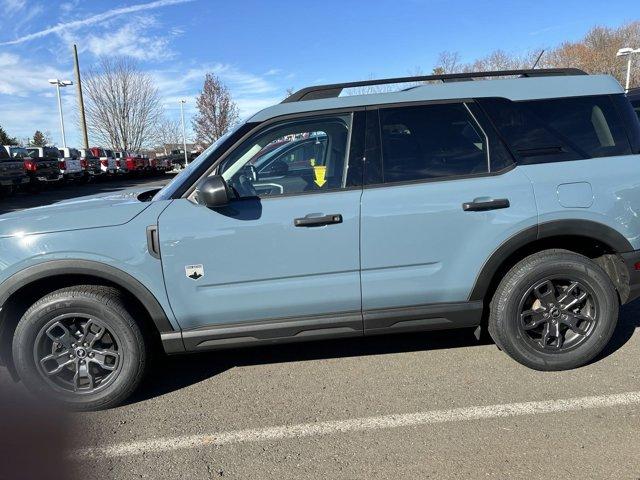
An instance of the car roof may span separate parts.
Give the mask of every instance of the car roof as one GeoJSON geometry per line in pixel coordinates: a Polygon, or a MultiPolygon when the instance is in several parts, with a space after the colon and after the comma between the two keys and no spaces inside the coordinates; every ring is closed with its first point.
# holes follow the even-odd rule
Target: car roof
{"type": "MultiPolygon", "coordinates": [[[[444,100],[454,100],[470,98],[502,97],[515,101],[595,95],[620,94],[625,92],[615,78],[608,75],[594,75],[574,74],[576,75],[542,76],[535,76],[519,78],[499,78],[488,80],[473,80],[425,84],[394,92],[344,96],[296,101],[288,101],[263,109],[248,119],[249,122],[262,122],[278,116],[334,109],[362,107],[387,104],[444,100]]],[[[480,73],[475,77],[481,77],[480,73]]]]}

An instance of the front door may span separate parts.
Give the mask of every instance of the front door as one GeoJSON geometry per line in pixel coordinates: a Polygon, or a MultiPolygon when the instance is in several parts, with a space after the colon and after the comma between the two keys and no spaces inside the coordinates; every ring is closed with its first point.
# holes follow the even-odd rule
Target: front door
{"type": "Polygon", "coordinates": [[[353,114],[347,113],[284,121],[260,130],[225,157],[216,169],[234,189],[238,198],[224,208],[212,209],[196,203],[190,198],[175,200],[160,216],[158,225],[164,276],[172,309],[183,329],[242,328],[246,339],[253,336],[252,330],[272,324],[284,325],[273,336],[313,335],[313,330],[350,334],[362,334],[359,246],[361,181],[349,172],[349,157],[355,157],[356,142],[352,142],[353,114]],[[287,144],[306,143],[315,138],[322,139],[327,145],[321,149],[307,148],[308,158],[297,158],[296,175],[286,171],[287,165],[280,165],[282,175],[261,178],[254,165],[262,149],[273,150],[275,143],[287,144]],[[287,321],[294,326],[286,329],[287,321]]]}

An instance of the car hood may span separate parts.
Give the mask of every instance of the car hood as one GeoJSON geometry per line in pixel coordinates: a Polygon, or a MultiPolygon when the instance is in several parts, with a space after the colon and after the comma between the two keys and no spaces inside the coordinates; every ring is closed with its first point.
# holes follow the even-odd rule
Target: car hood
{"type": "Polygon", "coordinates": [[[147,208],[151,203],[138,200],[138,196],[144,193],[149,189],[135,189],[83,197],[61,201],[53,204],[0,215],[0,238],[5,237],[57,232],[63,231],[104,227],[120,225],[128,222],[147,208]]]}

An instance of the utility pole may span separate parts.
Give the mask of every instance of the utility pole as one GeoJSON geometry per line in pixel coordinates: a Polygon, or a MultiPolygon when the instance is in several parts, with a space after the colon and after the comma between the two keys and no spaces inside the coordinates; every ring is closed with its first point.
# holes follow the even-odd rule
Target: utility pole
{"type": "Polygon", "coordinates": [[[88,150],[89,145],[83,98],[83,97],[79,64],[78,57],[77,47],[74,43],[73,47],[74,57],[74,63],[75,77],[77,89],[77,93],[79,110],[81,126],[83,137],[83,147],[88,150]]]}
{"type": "Polygon", "coordinates": [[[188,167],[188,160],[186,142],[186,136],[185,129],[184,116],[183,105],[187,102],[183,99],[179,99],[181,114],[182,133],[183,139],[184,154],[185,164],[185,169],[187,165],[188,167]]]}

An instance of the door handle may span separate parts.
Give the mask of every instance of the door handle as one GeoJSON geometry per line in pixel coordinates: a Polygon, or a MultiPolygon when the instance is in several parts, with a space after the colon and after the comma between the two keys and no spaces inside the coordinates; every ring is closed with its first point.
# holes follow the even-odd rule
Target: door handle
{"type": "Polygon", "coordinates": [[[464,211],[484,211],[498,209],[509,208],[510,204],[509,200],[505,198],[501,199],[487,200],[479,201],[475,201],[463,203],[462,207],[464,211]]]}
{"type": "Polygon", "coordinates": [[[298,218],[294,219],[294,227],[309,227],[322,226],[332,224],[337,224],[342,223],[343,219],[341,214],[333,214],[329,215],[315,217],[306,217],[298,218]]]}

